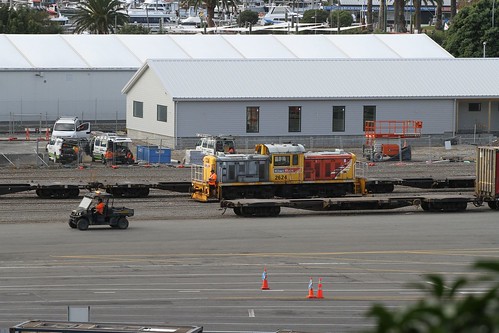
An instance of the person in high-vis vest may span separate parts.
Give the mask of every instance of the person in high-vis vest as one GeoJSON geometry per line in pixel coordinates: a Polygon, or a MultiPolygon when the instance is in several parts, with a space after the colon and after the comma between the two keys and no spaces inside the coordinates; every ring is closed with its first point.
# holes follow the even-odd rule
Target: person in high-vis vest
{"type": "Polygon", "coordinates": [[[217,180],[217,176],[214,170],[211,170],[211,172],[208,182],[210,193],[211,196],[216,197],[216,190],[217,180]]]}
{"type": "Polygon", "coordinates": [[[93,219],[98,221],[100,216],[102,216],[104,215],[105,205],[101,197],[97,197],[97,203],[94,208],[93,215],[93,219]]]}
{"type": "Polygon", "coordinates": [[[95,207],[96,213],[103,215],[104,213],[105,204],[103,202],[102,198],[99,197],[97,200],[98,200],[98,202],[95,207]]]}
{"type": "Polygon", "coordinates": [[[105,160],[105,164],[113,164],[113,153],[109,148],[105,153],[105,157],[104,155],[105,160]]]}

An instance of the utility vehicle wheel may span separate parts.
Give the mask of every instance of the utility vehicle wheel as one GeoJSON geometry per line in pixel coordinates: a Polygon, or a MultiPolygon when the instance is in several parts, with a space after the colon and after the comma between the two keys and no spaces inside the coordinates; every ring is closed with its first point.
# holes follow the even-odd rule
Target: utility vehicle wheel
{"type": "Polygon", "coordinates": [[[487,202],[487,203],[490,209],[495,210],[499,210],[499,202],[495,201],[491,201],[487,202]]]}
{"type": "Polygon", "coordinates": [[[77,226],[74,222],[70,221],[68,223],[70,227],[74,229],[75,228],[77,228],[77,226]]]}
{"type": "Polygon", "coordinates": [[[242,214],[241,207],[234,207],[233,210],[236,215],[241,216],[242,216],[242,214]]]}
{"type": "Polygon", "coordinates": [[[117,224],[119,229],[127,229],[129,225],[129,223],[127,219],[123,217],[119,219],[117,224]]]}
{"type": "Polygon", "coordinates": [[[430,206],[428,202],[421,202],[421,208],[425,211],[430,211],[430,206]]]}
{"type": "Polygon", "coordinates": [[[88,229],[89,225],[89,223],[88,219],[84,218],[80,218],[77,223],[77,227],[78,229],[83,231],[88,229]]]}

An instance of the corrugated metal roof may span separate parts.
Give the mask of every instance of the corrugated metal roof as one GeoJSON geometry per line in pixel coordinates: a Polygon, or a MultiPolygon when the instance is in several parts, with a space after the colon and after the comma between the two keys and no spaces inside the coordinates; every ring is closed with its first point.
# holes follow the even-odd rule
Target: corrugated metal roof
{"type": "Polygon", "coordinates": [[[131,80],[123,90],[125,94],[144,70],[152,69],[161,81],[165,90],[177,100],[244,99],[282,99],[381,98],[449,98],[468,97],[499,98],[499,58],[474,58],[472,59],[362,59],[346,59],[228,60],[149,60],[144,66],[131,80]]]}
{"type": "Polygon", "coordinates": [[[389,59],[412,58],[453,58],[450,54],[424,34],[414,35],[244,35],[32,35],[2,34],[0,38],[0,69],[139,69],[147,59],[159,58],[168,59],[296,59],[319,58],[337,59],[354,58],[376,58],[389,59]]]}

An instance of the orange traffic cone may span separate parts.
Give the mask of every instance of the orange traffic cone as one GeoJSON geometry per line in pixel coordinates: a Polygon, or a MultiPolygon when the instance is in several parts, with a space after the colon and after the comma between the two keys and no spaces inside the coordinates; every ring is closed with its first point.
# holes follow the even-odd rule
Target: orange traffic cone
{"type": "Polygon", "coordinates": [[[316,298],[321,299],[325,298],[323,297],[322,284],[322,280],[323,279],[319,278],[317,294],[316,298]]]}
{"type": "Polygon", "coordinates": [[[316,298],[315,294],[314,296],[313,286],[313,282],[312,278],[310,278],[308,288],[309,292],[307,298],[316,298]]]}
{"type": "Polygon", "coordinates": [[[267,272],[265,267],[262,275],[262,283],[261,290],[268,290],[270,289],[268,283],[267,276],[267,272]]]}

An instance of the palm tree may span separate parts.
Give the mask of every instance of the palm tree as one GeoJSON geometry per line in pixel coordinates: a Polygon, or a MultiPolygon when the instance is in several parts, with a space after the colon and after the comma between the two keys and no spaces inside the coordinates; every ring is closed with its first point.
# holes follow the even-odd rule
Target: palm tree
{"type": "Polygon", "coordinates": [[[372,8],[373,4],[373,0],[368,0],[367,3],[367,18],[366,16],[367,21],[365,22],[361,22],[361,24],[367,24],[367,28],[369,31],[373,31],[373,12],[372,8]]]}
{"type": "Polygon", "coordinates": [[[443,15],[442,10],[443,4],[443,0],[433,0],[432,2],[436,3],[437,8],[436,9],[436,20],[435,29],[439,30],[443,30],[444,29],[443,22],[443,15]]]}
{"type": "Polygon", "coordinates": [[[421,31],[421,0],[415,0],[413,1],[414,11],[414,30],[418,31],[419,34],[421,31]]]}
{"type": "Polygon", "coordinates": [[[380,0],[379,11],[379,16],[378,14],[379,20],[378,27],[381,31],[386,32],[386,14],[387,10],[386,6],[387,6],[386,0],[380,0]]]}
{"type": "Polygon", "coordinates": [[[231,7],[235,10],[238,0],[231,1],[233,0],[220,0],[222,1],[214,0],[189,0],[188,3],[193,5],[197,7],[203,4],[206,6],[206,19],[208,27],[214,27],[214,21],[213,21],[215,14],[215,10],[220,2],[222,9],[227,10],[231,7]]]}
{"type": "Polygon", "coordinates": [[[77,12],[74,17],[75,33],[80,33],[86,31],[95,34],[104,34],[115,33],[116,26],[121,26],[128,22],[128,15],[124,12],[120,11],[121,7],[121,2],[118,0],[85,0],[80,3],[77,12]]]}

